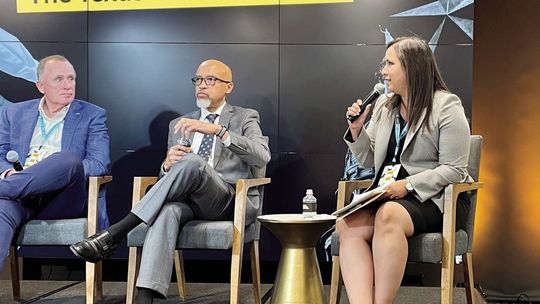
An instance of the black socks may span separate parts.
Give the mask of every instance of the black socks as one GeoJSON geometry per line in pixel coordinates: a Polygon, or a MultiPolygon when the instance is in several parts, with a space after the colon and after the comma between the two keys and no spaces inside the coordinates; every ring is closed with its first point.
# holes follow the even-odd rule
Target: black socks
{"type": "Polygon", "coordinates": [[[130,212],[128,215],[115,224],[109,227],[107,230],[113,239],[114,243],[120,243],[127,234],[134,228],[143,222],[141,219],[134,214],[130,212]]]}
{"type": "Polygon", "coordinates": [[[135,304],[152,304],[154,299],[155,293],[152,289],[144,288],[140,287],[142,288],[138,288],[138,292],[135,300],[135,304]]]}

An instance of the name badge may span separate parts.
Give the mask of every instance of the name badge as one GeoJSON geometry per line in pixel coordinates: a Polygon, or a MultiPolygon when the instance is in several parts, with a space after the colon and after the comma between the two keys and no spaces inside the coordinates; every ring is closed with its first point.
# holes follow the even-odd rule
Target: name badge
{"type": "Polygon", "coordinates": [[[378,187],[384,187],[389,184],[396,181],[399,172],[401,167],[401,164],[397,164],[395,165],[388,165],[383,168],[383,171],[380,179],[378,185],[378,187]]]}
{"type": "Polygon", "coordinates": [[[45,157],[46,151],[46,150],[42,148],[32,147],[30,150],[24,167],[25,169],[41,161],[45,157]]]}

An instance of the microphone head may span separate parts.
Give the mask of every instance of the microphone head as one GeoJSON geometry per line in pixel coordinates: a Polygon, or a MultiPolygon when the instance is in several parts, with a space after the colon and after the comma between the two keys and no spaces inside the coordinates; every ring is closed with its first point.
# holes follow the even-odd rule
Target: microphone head
{"type": "Polygon", "coordinates": [[[19,161],[19,156],[17,152],[13,150],[9,150],[6,155],[6,159],[11,163],[14,163],[19,161]]]}
{"type": "Polygon", "coordinates": [[[384,84],[380,83],[378,83],[374,86],[373,90],[378,92],[379,94],[383,94],[385,90],[385,88],[384,84]]]}

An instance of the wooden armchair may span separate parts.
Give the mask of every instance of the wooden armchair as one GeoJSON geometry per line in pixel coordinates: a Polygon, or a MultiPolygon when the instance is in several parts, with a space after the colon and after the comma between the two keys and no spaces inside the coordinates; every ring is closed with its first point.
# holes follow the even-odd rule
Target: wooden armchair
{"type": "MultiPolygon", "coordinates": [[[[232,249],[231,264],[230,303],[239,303],[239,291],[241,280],[241,270],[244,244],[251,244],[250,256],[255,303],[261,303],[259,253],[258,245],[260,229],[260,223],[256,221],[246,226],[245,219],[248,189],[259,186],[260,200],[259,215],[262,211],[263,195],[263,189],[262,185],[270,183],[270,178],[257,178],[255,179],[241,179],[237,181],[236,186],[235,208],[233,221],[209,221],[193,220],[188,222],[182,227],[178,237],[174,261],[180,299],[185,300],[187,295],[182,254],[181,248],[200,249],[219,249],[223,250],[232,249]],[[208,235],[219,235],[224,237],[216,238],[209,238],[208,235]]],[[[135,285],[140,263],[140,257],[147,228],[145,224],[141,224],[129,233],[128,238],[129,256],[126,303],[133,304],[135,293],[135,285]]],[[[146,192],[147,188],[157,182],[157,177],[134,177],[133,205],[139,202],[146,192]]]]}
{"type": "MultiPolygon", "coordinates": [[[[441,264],[441,304],[452,304],[455,258],[456,255],[463,255],[467,304],[475,303],[474,292],[474,281],[472,261],[472,251],[477,190],[484,187],[483,183],[476,182],[474,183],[464,183],[450,184],[445,188],[444,197],[443,228],[441,233],[426,233],[414,236],[408,240],[409,246],[408,262],[415,262],[441,264]],[[455,227],[456,215],[456,207],[457,195],[462,192],[470,192],[470,199],[471,203],[465,230],[456,231],[455,227]]],[[[332,246],[331,250],[333,262],[330,295],[330,304],[339,304],[342,282],[339,263],[339,236],[335,231],[332,237],[332,246]]],[[[474,180],[478,180],[479,173],[480,155],[483,138],[478,135],[472,135],[469,158],[468,171],[474,180]]],[[[351,194],[354,189],[370,187],[371,181],[341,181],[338,186],[337,209],[341,208],[350,200],[351,194]]]]}
{"type": "MultiPolygon", "coordinates": [[[[13,296],[14,300],[20,301],[20,280],[17,253],[17,246],[68,246],[96,233],[98,221],[98,204],[100,187],[112,180],[112,176],[95,176],[89,178],[88,187],[88,212],[86,218],[50,220],[31,220],[22,227],[20,232],[15,237],[9,253],[10,259],[11,276],[13,296]]],[[[92,263],[86,262],[86,304],[94,303],[94,299],[102,299],[102,263],[92,263]]]]}

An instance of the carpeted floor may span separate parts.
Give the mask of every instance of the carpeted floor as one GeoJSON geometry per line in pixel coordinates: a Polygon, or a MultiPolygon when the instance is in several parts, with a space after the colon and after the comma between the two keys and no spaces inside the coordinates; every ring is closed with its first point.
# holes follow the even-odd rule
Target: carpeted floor
{"type": "MultiPolygon", "coordinates": [[[[22,303],[51,304],[84,304],[84,283],[57,281],[21,281],[22,303]],[[63,289],[55,293],[49,294],[58,289],[63,289]]],[[[175,286],[171,285],[168,299],[154,302],[164,304],[172,303],[223,304],[228,303],[229,291],[227,284],[187,283],[188,299],[181,303],[175,286]]],[[[401,287],[395,303],[400,304],[440,303],[439,296],[440,288],[428,287],[401,287]]],[[[125,303],[126,282],[104,282],[104,299],[96,302],[102,304],[116,304],[125,303]]],[[[13,301],[10,280],[0,280],[0,304],[14,304],[19,302],[13,301]]],[[[241,287],[241,303],[254,303],[251,285],[244,283],[241,287]]],[[[453,304],[466,303],[465,294],[463,288],[455,288],[453,304]]],[[[262,290],[263,295],[270,289],[271,285],[264,284],[262,290]]],[[[345,292],[343,294],[340,304],[348,303],[345,292]]],[[[328,298],[329,286],[325,285],[325,293],[328,298]]],[[[479,303],[486,303],[478,296],[479,303]]]]}

